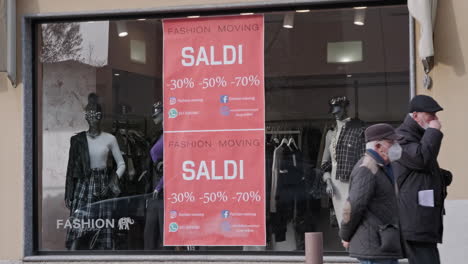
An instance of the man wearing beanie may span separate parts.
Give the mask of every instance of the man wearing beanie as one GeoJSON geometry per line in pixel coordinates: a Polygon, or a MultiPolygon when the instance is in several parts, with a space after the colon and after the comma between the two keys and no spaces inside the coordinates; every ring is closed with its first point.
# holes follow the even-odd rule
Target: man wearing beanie
{"type": "Polygon", "coordinates": [[[401,157],[402,150],[397,141],[403,137],[396,134],[394,128],[387,124],[377,124],[369,127],[365,130],[366,150],[365,154],[357,163],[351,172],[348,198],[343,209],[343,219],[341,223],[340,235],[342,239],[343,246],[349,249],[350,256],[358,259],[363,264],[398,264],[398,258],[402,258],[402,248],[400,236],[396,183],[391,163],[401,157]]]}
{"type": "Polygon", "coordinates": [[[444,204],[447,193],[447,186],[452,182],[452,176],[450,172],[439,168],[437,160],[443,136],[441,125],[436,113],[444,109],[432,98],[424,95],[417,95],[410,101],[409,114],[396,132],[404,136],[399,142],[403,150],[402,158],[393,164],[399,190],[399,208],[401,228],[405,246],[405,252],[410,264],[424,264],[441,263],[436,243],[442,243],[444,204]]]}

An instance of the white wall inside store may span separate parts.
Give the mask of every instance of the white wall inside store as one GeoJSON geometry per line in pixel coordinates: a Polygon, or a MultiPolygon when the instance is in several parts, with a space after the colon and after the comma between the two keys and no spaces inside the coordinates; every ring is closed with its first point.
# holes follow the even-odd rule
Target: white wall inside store
{"type": "Polygon", "coordinates": [[[75,134],[88,128],[83,112],[87,102],[88,93],[95,92],[96,86],[96,68],[79,62],[69,61],[49,64],[43,64],[43,88],[44,92],[42,110],[43,108],[42,124],[43,128],[42,184],[42,237],[42,248],[58,250],[57,245],[65,245],[65,231],[57,228],[56,223],[57,219],[67,220],[68,213],[64,205],[64,190],[70,143],[70,138],[75,134]]]}

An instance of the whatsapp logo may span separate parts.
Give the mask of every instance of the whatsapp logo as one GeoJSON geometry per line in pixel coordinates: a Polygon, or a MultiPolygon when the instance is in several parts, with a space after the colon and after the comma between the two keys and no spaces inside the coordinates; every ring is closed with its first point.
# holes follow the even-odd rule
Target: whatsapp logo
{"type": "Polygon", "coordinates": [[[170,222],[169,228],[169,232],[177,232],[179,227],[177,223],[173,222],[171,224],[170,222]]]}
{"type": "Polygon", "coordinates": [[[178,111],[174,108],[173,108],[169,110],[169,118],[176,118],[178,115],[178,111]]]}

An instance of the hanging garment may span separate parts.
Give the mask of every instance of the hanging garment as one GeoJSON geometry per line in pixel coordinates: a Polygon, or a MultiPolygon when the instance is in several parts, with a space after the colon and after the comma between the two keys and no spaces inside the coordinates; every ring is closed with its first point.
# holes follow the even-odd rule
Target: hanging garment
{"type": "MultiPolygon", "coordinates": [[[[272,198],[274,194],[274,205],[276,210],[272,216],[272,229],[275,236],[276,242],[283,241],[286,237],[287,224],[292,221],[295,217],[303,217],[303,215],[305,208],[303,208],[305,196],[305,188],[302,164],[302,154],[299,150],[295,149],[292,150],[285,145],[281,145],[275,149],[274,155],[273,170],[276,174],[272,186],[272,198]],[[299,200],[302,200],[300,214],[299,216],[297,206],[299,200]]],[[[272,205],[270,209],[274,209],[272,205]]],[[[297,222],[301,222],[299,219],[297,222]]]]}

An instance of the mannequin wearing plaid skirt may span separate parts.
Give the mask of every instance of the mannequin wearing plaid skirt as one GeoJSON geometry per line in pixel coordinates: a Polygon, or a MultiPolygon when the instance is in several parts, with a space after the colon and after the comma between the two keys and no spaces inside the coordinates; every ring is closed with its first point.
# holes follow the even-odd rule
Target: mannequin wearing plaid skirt
{"type": "Polygon", "coordinates": [[[122,176],[125,170],[125,164],[116,139],[113,135],[101,131],[100,122],[102,115],[100,106],[96,101],[96,95],[91,94],[89,98],[89,102],[86,108],[85,116],[89,126],[89,130],[81,132],[71,138],[69,157],[66,180],[65,199],[66,206],[70,209],[70,221],[74,225],[67,230],[66,247],[71,250],[82,249],[112,249],[113,244],[111,227],[106,225],[102,228],[96,224],[98,220],[105,223],[112,219],[112,203],[103,201],[113,197],[109,185],[112,173],[116,173],[119,178],[122,176]],[[108,157],[111,152],[114,160],[117,165],[116,171],[112,171],[108,170],[108,157]]]}

